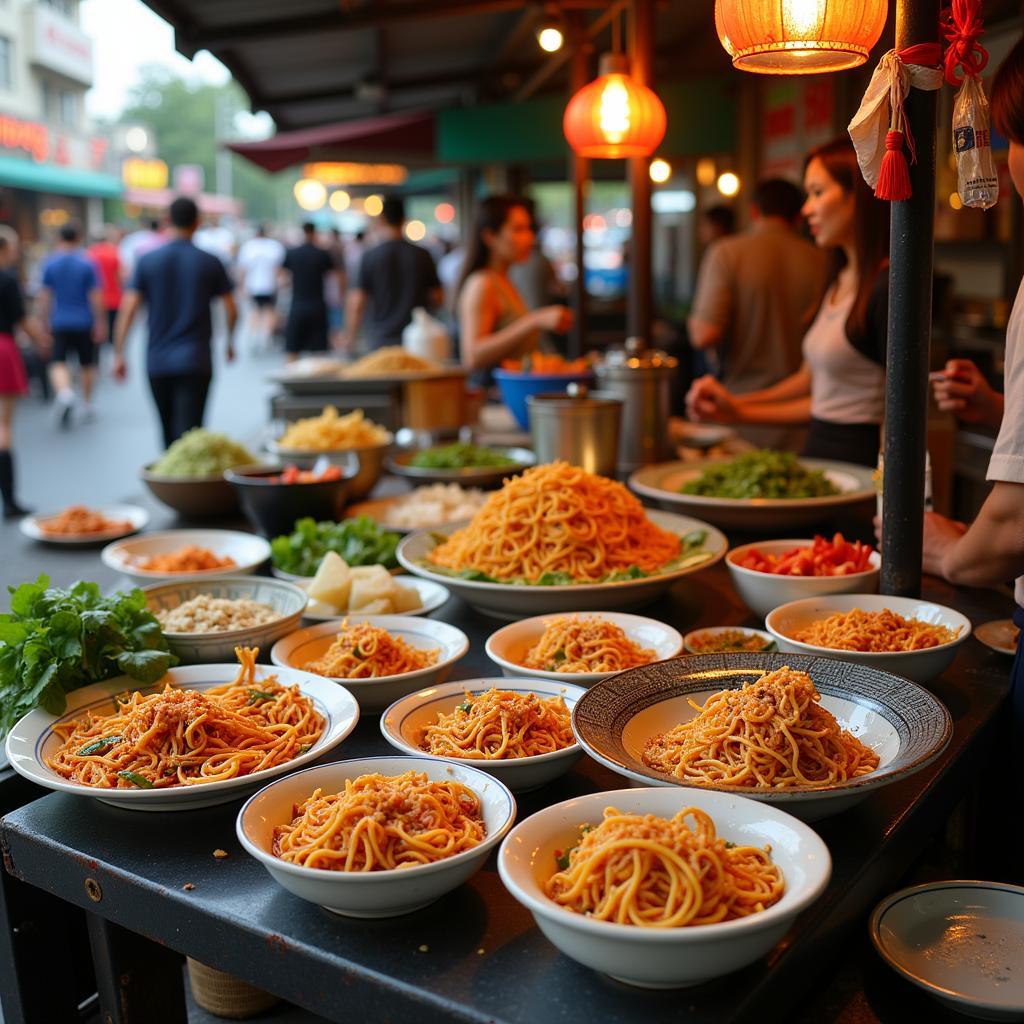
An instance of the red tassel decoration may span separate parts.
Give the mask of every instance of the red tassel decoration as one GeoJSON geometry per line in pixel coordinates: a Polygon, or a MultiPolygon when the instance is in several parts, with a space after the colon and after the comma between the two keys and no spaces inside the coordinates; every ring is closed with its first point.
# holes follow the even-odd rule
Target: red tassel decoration
{"type": "Polygon", "coordinates": [[[886,150],[881,163],[875,193],[876,198],[890,201],[905,200],[911,197],[912,193],[907,160],[903,151],[904,132],[890,129],[887,133],[885,142],[886,150]]]}

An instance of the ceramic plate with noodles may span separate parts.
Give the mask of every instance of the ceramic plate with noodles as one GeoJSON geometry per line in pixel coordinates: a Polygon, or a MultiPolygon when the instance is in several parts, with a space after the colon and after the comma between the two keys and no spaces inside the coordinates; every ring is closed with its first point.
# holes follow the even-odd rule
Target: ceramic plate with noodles
{"type": "MultiPolygon", "coordinates": [[[[107,680],[68,694],[68,709],[59,717],[38,708],[19,721],[8,735],[6,749],[12,765],[21,775],[42,786],[136,810],[171,811],[210,806],[236,799],[278,775],[298,768],[340,744],[358,722],[359,708],[354,696],[342,685],[294,669],[255,665],[251,682],[246,678],[239,683],[240,666],[236,664],[182,666],[171,670],[153,686],[141,687],[127,676],[107,680]],[[72,761],[91,758],[111,761],[114,772],[129,772],[138,775],[138,785],[129,777],[119,778],[115,785],[91,785],[77,777],[77,764],[61,775],[49,766],[79,722],[88,721],[111,724],[132,703],[158,698],[169,685],[174,701],[206,703],[209,692],[241,687],[227,710],[232,717],[270,718],[258,713],[261,705],[276,702],[279,691],[296,687],[297,703],[310,704],[309,719],[322,718],[320,732],[293,744],[293,757],[267,757],[265,765],[240,765],[234,771],[217,731],[212,729],[201,747],[202,725],[195,726],[190,741],[185,738],[192,711],[183,707],[180,736],[168,737],[168,768],[196,777],[191,782],[174,784],[144,785],[160,781],[140,762],[133,761],[125,744],[109,742],[119,734],[104,727],[72,748],[72,761]],[[202,765],[209,761],[208,781],[200,781],[202,765]]],[[[248,725],[281,733],[288,733],[287,719],[283,728],[261,722],[248,725]]]]}

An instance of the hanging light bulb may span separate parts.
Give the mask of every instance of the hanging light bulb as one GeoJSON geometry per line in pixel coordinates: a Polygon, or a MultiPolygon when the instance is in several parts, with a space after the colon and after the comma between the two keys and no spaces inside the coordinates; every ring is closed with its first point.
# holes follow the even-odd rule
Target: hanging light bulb
{"type": "Polygon", "coordinates": [[[293,188],[293,194],[299,206],[305,211],[314,211],[322,208],[327,200],[327,190],[321,182],[312,178],[303,178],[296,182],[293,188]]]}
{"type": "Polygon", "coordinates": [[[538,43],[541,49],[549,53],[557,52],[563,47],[565,34],[563,20],[558,4],[545,4],[543,17],[538,25],[536,33],[538,43]]]}
{"type": "Polygon", "coordinates": [[[738,194],[741,184],[739,177],[733,172],[728,171],[720,174],[716,183],[718,191],[725,197],[732,197],[738,194]]]}
{"type": "Polygon", "coordinates": [[[563,130],[569,144],[578,155],[591,158],[619,158],[649,156],[663,140],[666,129],[666,114],[661,100],[652,90],[629,77],[627,58],[618,54],[607,54],[602,57],[599,77],[578,91],[570,100],[563,117],[563,130]]]}
{"type": "Polygon", "coordinates": [[[738,69],[769,74],[806,74],[842,70],[862,65],[884,29],[888,6],[887,0],[716,0],[715,11],[716,28],[722,45],[738,69]]]}
{"type": "Polygon", "coordinates": [[[671,165],[664,159],[659,158],[652,161],[649,167],[649,176],[654,183],[661,184],[666,182],[670,179],[672,172],[671,165]]]}

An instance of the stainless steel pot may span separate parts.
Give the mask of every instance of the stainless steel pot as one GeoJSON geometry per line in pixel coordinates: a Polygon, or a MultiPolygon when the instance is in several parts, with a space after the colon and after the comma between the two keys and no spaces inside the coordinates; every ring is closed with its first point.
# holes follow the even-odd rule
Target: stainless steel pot
{"type": "Polygon", "coordinates": [[[533,447],[538,463],[563,460],[600,475],[614,476],[618,454],[622,401],[617,396],[595,391],[590,393],[583,385],[570,384],[565,393],[544,393],[527,397],[527,404],[533,447]]]}
{"type": "Polygon", "coordinates": [[[596,372],[603,392],[621,397],[623,405],[617,464],[619,474],[626,474],[643,466],[671,459],[673,453],[668,434],[668,424],[671,408],[672,391],[678,367],[678,359],[658,350],[646,349],[641,339],[629,338],[622,349],[610,350],[603,361],[597,365],[596,372]]]}

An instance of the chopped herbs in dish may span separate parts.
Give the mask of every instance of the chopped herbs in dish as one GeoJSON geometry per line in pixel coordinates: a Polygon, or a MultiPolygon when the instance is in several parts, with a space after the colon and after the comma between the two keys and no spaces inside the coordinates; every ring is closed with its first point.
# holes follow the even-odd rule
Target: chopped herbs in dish
{"type": "Polygon", "coordinates": [[[436,446],[416,453],[409,461],[409,465],[416,468],[439,469],[491,468],[513,467],[520,465],[516,460],[497,450],[465,442],[457,442],[448,445],[436,446]]]}
{"type": "Polygon", "coordinates": [[[680,493],[708,497],[734,499],[801,499],[825,497],[840,494],[839,489],[828,479],[823,471],[808,469],[791,453],[765,449],[741,455],[729,462],[708,467],[696,479],[686,482],[680,489],[680,493]]]}

